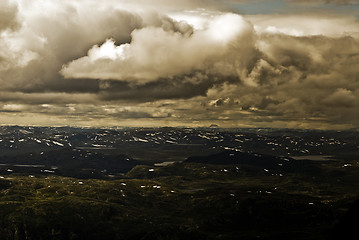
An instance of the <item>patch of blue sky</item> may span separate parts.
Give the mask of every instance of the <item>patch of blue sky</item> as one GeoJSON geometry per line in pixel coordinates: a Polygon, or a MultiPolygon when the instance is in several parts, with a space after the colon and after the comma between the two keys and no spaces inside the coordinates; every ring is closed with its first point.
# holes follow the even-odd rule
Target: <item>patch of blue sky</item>
{"type": "Polygon", "coordinates": [[[329,3],[323,3],[316,6],[318,8],[323,9],[334,12],[343,13],[354,13],[359,14],[359,1],[356,3],[347,4],[329,3]]]}
{"type": "Polygon", "coordinates": [[[255,1],[241,2],[227,1],[226,4],[232,11],[242,14],[265,14],[280,13],[286,11],[286,9],[290,7],[288,3],[286,1],[282,0],[274,0],[270,1],[266,0],[253,0],[255,1]]]}
{"type": "Polygon", "coordinates": [[[354,14],[358,19],[359,13],[359,1],[346,4],[342,3],[316,2],[308,2],[307,4],[285,0],[254,0],[250,1],[243,1],[239,2],[233,1],[226,1],[224,2],[227,7],[233,11],[242,14],[280,14],[291,13],[314,12],[329,12],[343,14],[354,14]]]}

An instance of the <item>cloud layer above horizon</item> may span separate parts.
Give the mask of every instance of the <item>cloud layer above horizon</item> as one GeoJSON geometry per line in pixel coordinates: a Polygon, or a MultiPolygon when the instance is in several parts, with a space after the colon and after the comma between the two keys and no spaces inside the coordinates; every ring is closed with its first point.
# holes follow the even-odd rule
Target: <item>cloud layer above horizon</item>
{"type": "Polygon", "coordinates": [[[175,2],[162,0],[145,1],[112,0],[101,2],[86,0],[47,1],[4,0],[0,5],[0,124],[44,125],[113,126],[205,126],[215,124],[224,127],[278,127],[332,129],[359,128],[359,4],[355,1],[302,1],[284,0],[258,1],[255,15],[252,9],[255,3],[243,0],[221,1],[204,0],[175,2]]]}

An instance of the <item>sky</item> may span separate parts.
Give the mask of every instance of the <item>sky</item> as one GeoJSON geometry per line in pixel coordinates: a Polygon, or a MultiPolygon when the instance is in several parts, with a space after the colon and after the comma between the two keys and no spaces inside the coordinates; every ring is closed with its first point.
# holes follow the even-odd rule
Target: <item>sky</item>
{"type": "Polygon", "coordinates": [[[0,125],[66,126],[107,127],[129,126],[134,127],[159,127],[166,126],[201,127],[215,124],[221,127],[245,128],[250,127],[321,129],[359,129],[359,0],[184,0],[178,1],[158,0],[0,0],[0,125]]]}

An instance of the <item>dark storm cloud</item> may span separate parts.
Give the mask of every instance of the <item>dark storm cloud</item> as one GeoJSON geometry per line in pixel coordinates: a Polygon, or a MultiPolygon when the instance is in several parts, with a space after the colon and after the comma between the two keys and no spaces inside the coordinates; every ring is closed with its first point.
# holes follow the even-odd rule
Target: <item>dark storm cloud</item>
{"type": "MultiPolygon", "coordinates": [[[[22,28],[17,29],[11,36],[5,36],[0,39],[5,44],[8,54],[2,73],[0,68],[2,89],[12,89],[28,91],[63,91],[67,82],[69,87],[79,88],[79,83],[64,81],[62,77],[58,73],[63,63],[80,56],[84,55],[93,44],[100,42],[109,37],[113,38],[117,43],[123,43],[130,40],[130,33],[136,28],[142,26],[142,20],[138,15],[122,10],[111,9],[111,8],[101,10],[91,9],[77,9],[65,3],[61,6],[59,2],[52,10],[55,17],[47,15],[44,11],[28,16],[22,16],[21,18],[25,23],[22,28]]],[[[82,84],[85,89],[88,88],[88,84],[82,84]]]]}
{"type": "MultiPolygon", "coordinates": [[[[72,11],[64,13],[64,19],[56,19],[49,22],[40,17],[32,20],[36,28],[36,33],[43,37],[44,45],[36,53],[41,57],[36,57],[20,69],[13,65],[9,62],[10,67],[1,73],[1,79],[3,79],[2,88],[8,90],[38,93],[51,91],[54,92],[65,92],[69,93],[74,92],[98,92],[100,88],[98,80],[94,79],[65,79],[58,73],[63,63],[78,56],[85,54],[88,48],[93,44],[109,37],[113,38],[119,44],[126,42],[130,39],[130,34],[134,28],[142,26],[142,20],[139,16],[123,11],[118,11],[111,10],[109,15],[103,19],[97,19],[96,25],[93,30],[84,27],[80,22],[69,20],[67,15],[77,18],[78,14],[72,11]]],[[[153,18],[154,24],[177,31],[190,34],[191,29],[187,25],[178,25],[165,16],[162,20],[153,18]]]]}
{"type": "Polygon", "coordinates": [[[238,108],[244,113],[250,111],[252,120],[261,121],[281,122],[285,121],[289,123],[294,121],[302,127],[309,127],[308,122],[314,126],[314,122],[326,124],[349,124],[353,126],[358,125],[359,91],[358,69],[359,65],[359,43],[357,39],[349,36],[335,38],[323,36],[307,36],[299,37],[282,34],[272,34],[264,33],[259,36],[257,46],[262,55],[248,75],[248,81],[254,84],[247,86],[240,84],[225,84],[221,87],[209,91],[207,102],[205,106],[218,114],[231,118],[239,117],[232,110],[234,106],[232,102],[238,102],[238,108]]]}
{"type": "MultiPolygon", "coordinates": [[[[77,7],[68,2],[62,3],[50,2],[50,16],[44,10],[32,15],[32,11],[38,11],[29,6],[31,14],[20,16],[25,25],[21,28],[17,28],[11,36],[0,37],[0,43],[2,43],[0,57],[0,81],[3,89],[28,92],[96,92],[100,88],[97,79],[85,81],[81,79],[64,79],[59,73],[63,64],[86,54],[89,48],[96,44],[100,45],[110,38],[117,44],[122,44],[131,41],[131,33],[135,29],[140,29],[149,24],[167,31],[176,32],[187,36],[191,35],[193,31],[192,27],[184,22],[177,22],[166,16],[153,12],[142,15],[131,13],[125,10],[106,7],[96,9],[91,6],[77,7]]],[[[4,15],[0,23],[5,27],[15,26],[15,17],[4,15]],[[14,22],[11,26],[10,19],[14,22]]],[[[2,11],[16,14],[17,5],[10,5],[2,11]]]]}
{"type": "Polygon", "coordinates": [[[68,93],[60,92],[56,93],[56,92],[39,93],[37,92],[33,93],[29,93],[8,91],[0,91],[0,102],[6,104],[12,103],[17,104],[35,105],[48,104],[72,104],[70,103],[78,104],[82,103],[95,104],[99,101],[97,94],[85,93],[68,93]]]}
{"type": "Polygon", "coordinates": [[[15,4],[11,4],[8,0],[4,0],[0,2],[0,32],[8,29],[10,30],[14,30],[18,28],[20,25],[20,23],[18,21],[17,15],[18,11],[17,7],[15,4]]]}
{"type": "Polygon", "coordinates": [[[218,75],[207,75],[204,73],[198,72],[192,74],[179,76],[169,79],[160,79],[156,81],[143,84],[135,84],[122,81],[112,80],[100,81],[100,98],[107,101],[120,100],[139,102],[154,101],[162,99],[187,99],[198,96],[206,96],[208,90],[225,82],[239,82],[235,77],[231,77],[218,75]]]}
{"type": "MultiPolygon", "coordinates": [[[[221,126],[221,121],[229,126],[250,126],[252,122],[259,126],[296,126],[305,127],[326,125],[351,127],[358,124],[359,92],[358,70],[359,66],[359,22],[355,16],[322,12],[318,14],[267,14],[248,16],[222,12],[228,2],[210,1],[182,1],[178,3],[163,0],[145,1],[110,0],[100,4],[93,1],[38,1],[13,0],[13,4],[2,0],[0,11],[0,110],[3,114],[1,121],[12,115],[6,122],[16,121],[16,116],[10,114],[17,113],[25,118],[36,122],[36,114],[41,114],[43,123],[51,115],[65,121],[67,117],[83,123],[90,119],[107,124],[112,124],[121,119],[143,119],[173,121],[179,124],[184,123],[215,121],[221,126]],[[210,3],[211,9],[196,9],[210,3]]],[[[312,1],[318,6],[327,1],[312,1]]],[[[298,5],[298,1],[288,1],[286,2],[298,5]]]]}
{"type": "Polygon", "coordinates": [[[24,93],[35,93],[33,94],[40,93],[38,94],[51,92],[56,93],[100,93],[100,84],[99,80],[93,79],[64,79],[60,76],[56,76],[50,79],[44,79],[35,83],[23,84],[22,87],[14,86],[9,86],[7,90],[10,91],[20,91],[24,93]]]}

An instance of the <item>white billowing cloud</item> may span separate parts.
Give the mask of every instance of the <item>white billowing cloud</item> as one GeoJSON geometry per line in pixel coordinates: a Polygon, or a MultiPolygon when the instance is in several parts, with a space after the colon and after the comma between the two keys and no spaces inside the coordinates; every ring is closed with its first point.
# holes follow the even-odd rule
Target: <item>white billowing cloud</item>
{"type": "Polygon", "coordinates": [[[7,0],[5,0],[0,2],[0,72],[12,68],[21,67],[25,66],[28,62],[37,57],[37,54],[27,49],[23,49],[22,42],[16,36],[16,31],[21,27],[21,23],[18,14],[18,9],[17,5],[7,0]]]}
{"type": "Polygon", "coordinates": [[[58,86],[62,84],[63,78],[58,73],[64,63],[81,56],[93,45],[107,38],[112,38],[119,42],[127,42],[133,29],[141,27],[143,23],[140,16],[122,9],[111,7],[111,3],[100,5],[92,1],[47,1],[37,0],[31,1],[13,0],[7,11],[12,11],[18,26],[14,27],[14,23],[7,21],[7,27],[0,25],[0,90],[11,89],[21,90],[26,89],[41,91],[58,91],[58,86]]]}
{"type": "Polygon", "coordinates": [[[2,71],[10,69],[21,68],[27,65],[31,61],[36,59],[40,56],[37,52],[27,49],[19,38],[17,34],[12,32],[7,32],[2,34],[2,38],[0,38],[0,59],[4,60],[0,62],[0,71],[2,71]]]}
{"type": "Polygon", "coordinates": [[[156,27],[147,27],[133,31],[131,43],[116,46],[113,40],[109,39],[100,46],[95,45],[88,52],[87,56],[72,61],[68,64],[64,66],[61,72],[66,78],[89,78],[108,79],[143,82],[155,81],[160,78],[170,78],[176,75],[188,74],[194,71],[218,71],[215,73],[221,73],[224,64],[230,66],[231,75],[243,69],[233,68],[233,62],[227,62],[233,55],[233,51],[235,51],[236,65],[242,68],[246,68],[246,60],[252,56],[248,56],[248,49],[253,49],[252,30],[252,26],[240,16],[235,14],[224,14],[217,16],[209,22],[207,28],[200,30],[196,30],[190,35],[174,31],[167,31],[162,28],[156,27]]]}
{"type": "MultiPolygon", "coordinates": [[[[227,2],[239,2],[243,0],[224,1],[196,0],[173,1],[161,0],[110,0],[104,1],[82,0],[1,0],[0,5],[0,112],[0,123],[18,123],[16,116],[24,116],[23,123],[29,119],[35,123],[40,117],[45,124],[50,116],[57,116],[56,124],[83,123],[91,119],[91,124],[103,124],[116,125],[119,119],[148,119],[165,124],[167,120],[175,125],[197,124],[210,125],[212,121],[222,126],[315,126],[337,126],[354,127],[359,125],[359,54],[359,22],[353,12],[345,12],[312,11],[323,2],[341,2],[321,0],[314,1],[310,13],[291,9],[284,14],[240,15],[223,12],[233,6],[227,2]]],[[[232,8],[231,12],[241,10],[232,8]]]]}
{"type": "Polygon", "coordinates": [[[100,59],[105,59],[107,58],[112,60],[121,59],[125,59],[125,48],[128,47],[128,44],[124,44],[120,46],[119,47],[115,46],[115,40],[111,39],[108,39],[107,41],[100,46],[94,46],[89,50],[88,54],[91,61],[92,62],[96,61],[100,59]]]}

